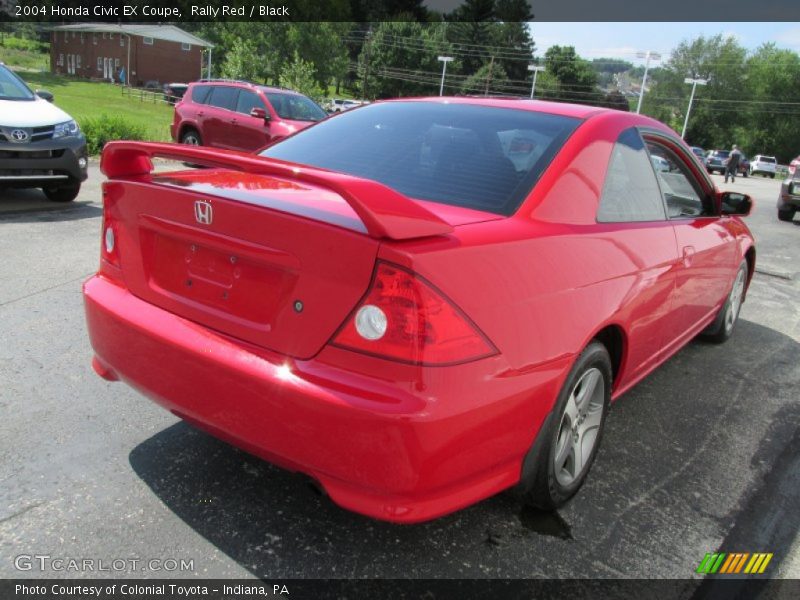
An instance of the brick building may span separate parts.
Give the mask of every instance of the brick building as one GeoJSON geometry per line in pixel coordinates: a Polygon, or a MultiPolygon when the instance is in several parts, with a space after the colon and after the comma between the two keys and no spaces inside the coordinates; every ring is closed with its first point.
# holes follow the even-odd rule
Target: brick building
{"type": "Polygon", "coordinates": [[[127,83],[136,86],[193,81],[201,78],[202,70],[210,55],[213,45],[173,25],[123,25],[99,23],[82,23],[54,27],[51,36],[50,68],[52,73],[67,74],[89,79],[118,80],[119,69],[124,67],[127,83]]]}

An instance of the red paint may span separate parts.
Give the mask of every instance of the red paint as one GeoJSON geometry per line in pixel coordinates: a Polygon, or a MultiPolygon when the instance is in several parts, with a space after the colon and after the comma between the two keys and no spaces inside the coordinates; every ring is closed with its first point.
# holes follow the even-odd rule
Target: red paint
{"type": "MultiPolygon", "coordinates": [[[[646,223],[596,223],[595,215],[613,143],[624,129],[638,124],[656,131],[693,156],[672,131],[648,118],[619,112],[534,102],[484,99],[450,100],[562,113],[585,118],[514,216],[507,217],[408,199],[382,185],[339,174],[228,152],[153,144],[111,143],[104,154],[106,220],[116,228],[116,256],[102,258],[100,272],[84,284],[87,319],[98,374],[130,383],[179,416],[267,460],[315,477],[339,505],[380,519],[408,523],[434,518],[479,501],[518,482],[521,466],[577,354],[605,327],[616,326],[625,342],[612,396],[617,398],[701,331],[724,303],[739,263],[755,242],[740,218],[719,216],[646,223]],[[463,353],[444,367],[415,359],[413,349],[399,349],[403,336],[392,338],[393,348],[355,344],[352,316],[367,301],[396,310],[399,295],[375,292],[378,279],[412,297],[418,321],[403,330],[417,350],[438,343],[437,322],[425,324],[431,313],[468,342],[447,352],[463,353]],[[169,156],[216,169],[151,175],[150,156],[169,156]],[[192,205],[201,199],[215,207],[212,226],[197,223],[192,205]],[[417,324],[432,334],[421,339],[417,324]],[[482,341],[489,352],[473,351],[482,341]]],[[[702,187],[716,193],[700,164],[687,159],[702,187]]]]}

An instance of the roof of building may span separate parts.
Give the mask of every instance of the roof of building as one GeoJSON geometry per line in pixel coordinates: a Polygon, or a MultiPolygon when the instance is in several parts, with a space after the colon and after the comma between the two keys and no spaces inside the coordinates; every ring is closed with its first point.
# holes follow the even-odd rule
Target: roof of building
{"type": "Polygon", "coordinates": [[[52,27],[56,31],[66,31],[90,33],[124,33],[132,36],[149,37],[160,40],[195,45],[210,48],[214,45],[177,27],[170,25],[148,24],[124,24],[102,23],[80,23],[52,27]]]}

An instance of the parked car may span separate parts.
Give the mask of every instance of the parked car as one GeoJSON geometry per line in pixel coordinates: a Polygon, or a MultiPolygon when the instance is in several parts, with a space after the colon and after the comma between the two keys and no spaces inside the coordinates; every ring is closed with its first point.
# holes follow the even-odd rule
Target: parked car
{"type": "Polygon", "coordinates": [[[670,168],[670,165],[668,161],[661,157],[656,155],[651,155],[651,161],[656,171],[663,172],[669,172],[670,168]]]}
{"type": "Polygon", "coordinates": [[[163,100],[168,103],[174,105],[184,96],[186,91],[188,88],[188,84],[184,83],[168,83],[163,85],[163,100]]]}
{"type": "Polygon", "coordinates": [[[789,167],[788,166],[790,176],[794,175],[797,170],[797,167],[800,166],[800,155],[790,162],[789,167]]]}
{"type": "Polygon", "coordinates": [[[331,99],[328,104],[327,109],[330,113],[342,112],[362,105],[363,103],[359,101],[355,100],[347,99],[331,99]]]}
{"type": "Polygon", "coordinates": [[[706,152],[703,148],[695,146],[691,146],[690,148],[693,153],[697,156],[701,163],[705,165],[706,161],[706,152]]]}
{"type": "Polygon", "coordinates": [[[774,179],[776,173],[777,161],[775,157],[763,155],[756,155],[750,163],[750,174],[762,174],[766,176],[769,176],[774,179]]]}
{"type": "Polygon", "coordinates": [[[186,144],[211,146],[215,148],[253,152],[327,117],[327,113],[309,98],[292,90],[258,85],[246,82],[221,80],[190,83],[183,98],[175,106],[171,132],[173,140],[186,144]]]}
{"type": "MultiPolygon", "coordinates": [[[[705,165],[708,173],[713,173],[717,170],[723,176],[727,165],[727,161],[730,154],[729,150],[709,150],[706,155],[705,165]]],[[[742,154],[737,170],[738,174],[748,178],[750,163],[746,156],[742,154]]]]}
{"type": "Polygon", "coordinates": [[[41,188],[48,199],[60,202],[70,202],[78,196],[82,182],[87,178],[87,156],[86,141],[77,124],[70,116],[52,103],[53,95],[44,91],[33,92],[22,79],[0,62],[0,187],[41,188]]]}
{"type": "Polygon", "coordinates": [[[792,221],[795,214],[800,208],[800,170],[795,170],[794,174],[786,178],[782,183],[778,198],[777,209],[778,219],[782,221],[792,221]]]}
{"type": "MultiPolygon", "coordinates": [[[[106,175],[100,269],[83,287],[95,371],[108,380],[123,379],[190,423],[277,464],[308,474],[341,506],[380,519],[410,523],[438,517],[517,485],[529,504],[550,509],[562,505],[579,490],[596,455],[610,404],[700,333],[718,343],[731,337],[755,264],[754,239],[740,217],[750,212],[750,197],[717,189],[684,143],[670,128],[645,116],[596,107],[494,98],[435,98],[381,102],[328,119],[251,156],[171,143],[109,142],[100,165],[106,175]],[[165,156],[211,168],[154,173],[150,157],[165,156]],[[655,172],[647,155],[657,155],[671,164],[669,172],[655,172]]],[[[662,391],[667,405],[674,389],[662,391]]]]}

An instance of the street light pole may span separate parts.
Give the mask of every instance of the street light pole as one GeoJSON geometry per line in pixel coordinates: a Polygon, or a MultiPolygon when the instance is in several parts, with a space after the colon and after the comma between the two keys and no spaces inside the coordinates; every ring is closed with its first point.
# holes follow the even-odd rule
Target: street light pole
{"type": "Polygon", "coordinates": [[[650,60],[658,61],[662,57],[657,53],[649,51],[645,52],[637,52],[637,58],[645,58],[645,69],[642,83],[640,91],[636,113],[640,114],[643,98],[643,96],[647,80],[650,60]]]}
{"type": "Polygon", "coordinates": [[[533,72],[533,79],[530,97],[532,100],[534,97],[535,89],[538,72],[544,71],[546,67],[542,66],[532,65],[528,65],[528,70],[533,72]]]}
{"type": "Polygon", "coordinates": [[[446,67],[447,63],[453,61],[453,57],[445,56],[438,56],[438,60],[442,62],[443,66],[441,82],[440,87],[440,96],[443,96],[443,91],[445,79],[446,71],[446,67]]]}
{"type": "Polygon", "coordinates": [[[685,135],[687,128],[690,114],[697,85],[705,86],[708,80],[696,78],[686,78],[684,81],[685,84],[692,84],[692,90],[683,127],[681,135],[682,139],[685,138],[685,135]]]}

